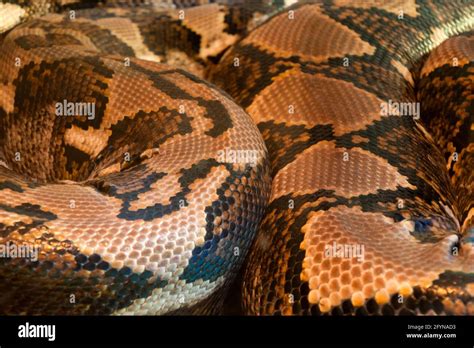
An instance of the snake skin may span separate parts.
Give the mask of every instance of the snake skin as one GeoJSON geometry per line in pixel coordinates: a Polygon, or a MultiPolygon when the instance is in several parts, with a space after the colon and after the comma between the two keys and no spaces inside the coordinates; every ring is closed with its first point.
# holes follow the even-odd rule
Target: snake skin
{"type": "Polygon", "coordinates": [[[102,1],[87,9],[86,2],[41,0],[0,3],[0,33],[5,31],[0,48],[0,245],[24,245],[39,248],[38,260],[0,257],[0,314],[220,314],[227,291],[239,270],[243,269],[242,299],[243,313],[255,315],[349,314],[474,314],[473,159],[474,2],[467,0],[443,2],[433,0],[300,2],[268,18],[281,4],[257,1],[226,5],[202,1],[102,1]],[[95,104],[95,118],[57,116],[55,104],[64,101],[76,103],[89,102],[95,104]],[[382,108],[393,102],[420,107],[419,117],[397,110],[384,114],[382,108]],[[334,252],[342,246],[349,255],[334,252]]]}
{"type": "Polygon", "coordinates": [[[210,79],[226,90],[253,118],[264,138],[270,154],[273,180],[270,204],[249,258],[244,277],[243,292],[244,310],[249,314],[307,315],[336,314],[474,314],[474,254],[469,232],[472,227],[473,178],[472,163],[473,68],[474,47],[468,34],[446,41],[434,50],[443,40],[473,28],[473,1],[432,2],[428,1],[335,1],[318,4],[301,4],[271,19],[233,47],[210,74],[210,79]],[[399,113],[381,115],[381,104],[390,102],[421,102],[422,118],[430,120],[426,128],[412,116],[399,113]],[[328,246],[364,246],[363,259],[333,254],[328,246]],[[454,147],[459,154],[458,162],[447,164],[436,145],[436,140],[449,158],[454,147]],[[240,60],[240,69],[232,65],[236,57],[240,60]],[[452,57],[457,57],[458,65],[452,68],[452,57]]]}
{"type": "MultiPolygon", "coordinates": [[[[221,91],[183,70],[134,57],[158,58],[137,37],[167,45],[173,35],[190,34],[183,25],[174,32],[160,31],[149,33],[148,10],[94,10],[77,11],[75,21],[56,13],[31,20],[13,30],[4,40],[0,55],[2,89],[0,114],[1,156],[4,166],[0,168],[0,233],[3,243],[26,244],[40,248],[37,262],[28,262],[21,258],[1,259],[1,309],[4,314],[162,314],[198,304],[227,285],[241,265],[264,212],[270,188],[270,181],[266,149],[257,128],[246,113],[221,91]],[[75,102],[90,101],[96,103],[95,119],[85,117],[56,117],[55,102],[65,100],[75,102]],[[244,151],[255,156],[235,161],[221,156],[220,151],[244,151]],[[20,68],[14,65],[16,57],[21,60],[20,68]],[[21,160],[15,161],[15,154],[21,154],[21,160]]],[[[212,4],[211,8],[188,10],[186,19],[205,32],[212,24],[207,19],[218,8],[212,4]]],[[[163,23],[158,29],[176,27],[174,14],[157,13],[152,19],[163,23]]],[[[213,311],[207,304],[201,311],[213,311]]]]}

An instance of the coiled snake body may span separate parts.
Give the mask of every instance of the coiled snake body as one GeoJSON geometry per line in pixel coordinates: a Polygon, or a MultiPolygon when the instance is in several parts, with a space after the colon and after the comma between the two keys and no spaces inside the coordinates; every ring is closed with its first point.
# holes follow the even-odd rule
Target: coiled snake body
{"type": "MultiPolygon", "coordinates": [[[[70,11],[29,19],[4,35],[0,53],[0,238],[2,246],[25,246],[38,251],[37,259],[10,256],[0,259],[0,311],[5,314],[144,314],[219,313],[228,287],[243,264],[242,305],[247,314],[474,314],[474,253],[472,249],[473,156],[472,131],[474,58],[474,5],[472,1],[334,1],[295,4],[269,17],[268,4],[232,5],[211,4],[178,10],[158,6],[108,7],[70,11]],[[254,19],[260,15],[263,23],[253,28],[254,19]]],[[[23,7],[2,3],[0,10],[3,31],[17,22],[4,14],[16,12],[26,17],[23,7]]]]}

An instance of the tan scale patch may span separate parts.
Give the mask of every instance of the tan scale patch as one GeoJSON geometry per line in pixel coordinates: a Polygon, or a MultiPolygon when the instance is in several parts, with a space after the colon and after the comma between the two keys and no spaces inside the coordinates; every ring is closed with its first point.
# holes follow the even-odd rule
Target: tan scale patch
{"type": "Polygon", "coordinates": [[[457,66],[461,67],[464,65],[474,61],[474,35],[468,36],[463,36],[461,35],[445,41],[439,46],[431,52],[421,71],[421,77],[427,76],[436,69],[448,63],[452,66],[457,66]]]}
{"type": "MultiPolygon", "coordinates": [[[[219,139],[221,146],[220,150],[255,150],[259,152],[258,164],[263,158],[262,154],[266,151],[265,147],[261,145],[260,141],[261,137],[260,133],[247,114],[238,106],[226,97],[221,95],[219,91],[214,89],[210,89],[204,84],[191,84],[188,78],[181,74],[175,73],[166,75],[168,79],[172,79],[174,84],[195,98],[204,97],[209,100],[217,100],[225,107],[232,121],[232,127],[220,136],[219,139]]],[[[209,125],[206,129],[202,129],[203,132],[209,130],[209,125]]],[[[184,108],[185,113],[188,113],[188,109],[184,108]]]]}
{"type": "Polygon", "coordinates": [[[284,13],[274,18],[265,25],[258,28],[249,35],[241,44],[252,43],[277,54],[282,57],[288,57],[298,55],[304,59],[318,62],[327,60],[328,58],[341,57],[349,54],[353,55],[374,54],[375,48],[363,40],[355,33],[343,25],[321,13],[320,5],[307,5],[294,10],[294,19],[289,19],[288,14],[284,13]],[[321,37],[327,38],[321,41],[321,37]]]}
{"type": "Polygon", "coordinates": [[[273,181],[272,200],[290,193],[301,195],[314,192],[319,189],[334,190],[336,195],[351,197],[377,192],[377,190],[395,190],[398,186],[416,188],[408,183],[407,178],[398,173],[397,169],[390,165],[386,160],[360,148],[345,149],[336,147],[334,143],[326,141],[321,141],[297,155],[295,160],[278,172],[273,181]],[[348,160],[344,161],[344,153],[347,153],[348,160]]]}
{"type": "Polygon", "coordinates": [[[14,111],[15,89],[17,88],[11,84],[1,84],[0,82],[0,108],[4,109],[7,113],[10,113],[14,111]]]}
{"type": "Polygon", "coordinates": [[[147,46],[143,43],[143,39],[140,33],[138,26],[130,20],[126,18],[105,18],[95,21],[94,23],[104,28],[108,29],[117,37],[126,44],[133,49],[137,58],[143,59],[151,61],[160,62],[161,58],[149,50],[147,46]]]}
{"type": "Polygon", "coordinates": [[[224,32],[226,25],[224,21],[225,12],[223,11],[223,7],[216,4],[211,4],[198,7],[189,8],[189,9],[176,10],[174,14],[175,18],[179,18],[180,10],[184,15],[183,24],[201,36],[201,49],[199,53],[199,56],[204,59],[209,56],[215,55],[222,51],[222,49],[231,45],[238,39],[235,35],[231,35],[224,32]]]}
{"type": "Polygon", "coordinates": [[[369,298],[374,298],[380,304],[386,303],[390,295],[398,292],[409,295],[413,286],[429,287],[439,274],[447,269],[461,271],[463,268],[461,259],[450,257],[450,245],[456,238],[453,233],[438,244],[420,244],[409,234],[409,230],[402,224],[393,222],[393,220],[377,213],[363,212],[360,207],[338,207],[326,211],[312,212],[306,224],[301,231],[305,235],[302,247],[306,251],[301,278],[308,279],[310,290],[308,298],[310,303],[319,304],[320,310],[326,312],[350,298],[354,306],[359,307],[369,298]],[[347,252],[338,254],[337,246],[344,246],[347,252]],[[370,229],[371,235],[367,239],[367,233],[370,229]]]}
{"type": "MultiPolygon", "coordinates": [[[[198,130],[205,129],[209,129],[211,121],[197,116],[201,116],[203,112],[202,108],[198,106],[196,101],[190,100],[180,100],[171,98],[159,89],[155,87],[152,81],[145,75],[136,71],[132,68],[127,68],[118,62],[109,59],[105,63],[115,71],[114,77],[110,82],[108,88],[110,97],[101,127],[107,129],[118,122],[124,119],[126,116],[131,117],[140,111],[147,113],[158,110],[160,107],[165,106],[169,109],[179,110],[179,106],[183,104],[189,114],[196,116],[193,124],[193,129],[198,130]]],[[[132,63],[139,62],[133,58],[132,63]]],[[[154,65],[158,64],[150,62],[154,65]]]]}
{"type": "Polygon", "coordinates": [[[373,7],[378,9],[382,9],[395,14],[399,15],[402,10],[404,15],[408,15],[412,17],[417,17],[417,6],[415,0],[335,0],[334,3],[335,6],[345,6],[362,8],[367,9],[373,7]]]}
{"type": "Polygon", "coordinates": [[[147,113],[155,110],[156,103],[163,105],[167,105],[165,101],[166,97],[158,90],[154,87],[152,81],[142,74],[136,71],[131,68],[127,69],[119,63],[114,61],[108,61],[107,65],[111,67],[115,71],[114,78],[109,82],[108,89],[110,97],[104,115],[101,126],[102,128],[107,129],[121,121],[126,117],[131,117],[141,110],[147,113]],[[148,93],[143,93],[144,89],[148,93]]]}
{"type": "Polygon", "coordinates": [[[78,149],[85,153],[89,154],[91,157],[95,157],[104,149],[107,144],[108,139],[111,134],[111,131],[101,129],[97,130],[90,126],[87,130],[85,130],[72,124],[72,127],[66,130],[64,137],[65,143],[78,149]]]}
{"type": "MultiPolygon", "coordinates": [[[[100,51],[100,47],[96,47],[89,36],[78,30],[72,29],[65,27],[57,28],[50,31],[53,33],[58,34],[69,35],[73,37],[81,43],[80,45],[69,45],[76,48],[81,49],[87,49],[92,50],[97,52],[100,51]]],[[[48,21],[54,22],[55,20],[59,22],[65,19],[61,16],[55,15],[48,15],[48,21]]],[[[90,20],[85,20],[78,18],[77,21],[82,22],[90,23],[90,20]]]]}
{"type": "Polygon", "coordinates": [[[411,73],[407,67],[398,61],[394,59],[392,59],[391,64],[395,67],[408,83],[412,86],[414,86],[414,82],[413,77],[411,73]]]}
{"type": "Polygon", "coordinates": [[[69,13],[61,14],[54,13],[50,13],[40,18],[43,20],[47,20],[48,22],[55,23],[59,23],[63,21],[64,21],[65,18],[69,18],[69,13]]]}
{"type": "MultiPolygon", "coordinates": [[[[182,190],[181,186],[179,183],[179,179],[181,178],[181,174],[169,174],[157,181],[151,185],[149,190],[138,195],[138,200],[131,202],[130,206],[130,210],[135,211],[140,209],[144,209],[155,204],[159,204],[166,205],[170,204],[170,198],[174,196],[182,190]]],[[[118,193],[121,193],[121,190],[118,190],[118,193]]]]}
{"type": "Polygon", "coordinates": [[[256,96],[252,104],[247,108],[247,112],[251,115],[256,123],[269,121],[284,122],[289,125],[294,124],[303,124],[310,127],[320,124],[329,124],[333,126],[335,135],[339,136],[347,132],[361,129],[377,120],[381,119],[381,108],[382,100],[348,82],[329,78],[319,74],[313,75],[305,74],[298,70],[291,70],[277,77],[273,83],[256,96]],[[290,114],[290,106],[294,108],[290,114]]]}
{"type": "MultiPolygon", "coordinates": [[[[15,212],[6,212],[5,210],[1,210],[0,213],[0,221],[6,226],[13,226],[19,222],[22,222],[26,224],[31,224],[33,221],[31,217],[14,213],[15,212]]],[[[10,191],[13,192],[15,191],[10,191]]]]}
{"type": "Polygon", "coordinates": [[[41,55],[35,54],[34,50],[27,51],[20,48],[14,41],[15,39],[25,35],[36,35],[44,37],[44,31],[39,28],[33,29],[20,27],[9,33],[1,44],[2,44],[2,49],[0,63],[0,70],[2,73],[0,74],[1,82],[5,84],[15,80],[21,67],[33,61],[39,65],[43,60],[41,55]],[[19,62],[20,67],[16,66],[19,62]]]}
{"type": "Polygon", "coordinates": [[[351,140],[352,142],[356,144],[367,143],[369,142],[369,138],[363,137],[359,135],[352,135],[351,140]]]}
{"type": "Polygon", "coordinates": [[[133,63],[137,65],[152,71],[157,72],[161,72],[165,71],[174,70],[175,68],[169,65],[163,64],[155,64],[157,63],[151,61],[143,60],[137,59],[139,60],[133,60],[133,63]]]}

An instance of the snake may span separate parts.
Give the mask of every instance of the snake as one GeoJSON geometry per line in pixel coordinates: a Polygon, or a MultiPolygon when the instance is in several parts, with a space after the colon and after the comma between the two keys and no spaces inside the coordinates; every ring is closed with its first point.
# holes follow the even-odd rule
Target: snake
{"type": "Polygon", "coordinates": [[[193,1],[116,1],[20,0],[0,3],[0,279],[0,312],[4,315],[223,315],[234,300],[241,315],[474,315],[474,234],[473,183],[474,155],[472,116],[474,109],[474,3],[470,0],[193,1]]]}

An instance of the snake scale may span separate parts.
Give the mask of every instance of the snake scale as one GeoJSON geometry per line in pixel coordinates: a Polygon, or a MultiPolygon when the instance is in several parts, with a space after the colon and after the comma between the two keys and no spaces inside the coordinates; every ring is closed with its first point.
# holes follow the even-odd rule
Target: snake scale
{"type": "Polygon", "coordinates": [[[246,315],[395,315],[474,315],[473,201],[474,7],[473,0],[361,0],[303,1],[287,5],[280,1],[189,2],[145,1],[99,1],[91,7],[71,1],[4,1],[0,6],[0,146],[0,307],[1,314],[99,314],[104,315],[221,314],[230,287],[246,315]],[[36,257],[4,256],[21,247],[36,252],[36,257]]]}

